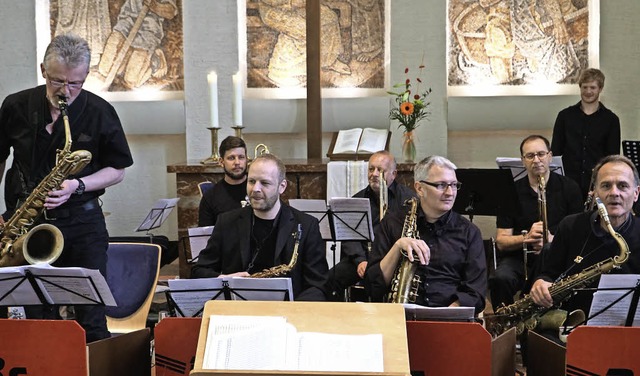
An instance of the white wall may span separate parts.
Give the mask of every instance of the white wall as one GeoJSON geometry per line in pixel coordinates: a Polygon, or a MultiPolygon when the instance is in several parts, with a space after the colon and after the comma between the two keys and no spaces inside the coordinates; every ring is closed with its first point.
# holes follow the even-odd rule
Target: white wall
{"type": "MultiPolygon", "coordinates": [[[[175,175],[166,173],[166,164],[203,159],[211,154],[206,74],[215,69],[219,77],[220,139],[231,134],[231,75],[238,70],[237,23],[237,0],[183,0],[185,52],[185,101],[133,103],[114,103],[122,118],[136,163],[128,172],[124,182],[109,189],[104,198],[104,210],[111,213],[107,218],[109,229],[113,235],[130,235],[156,198],[175,197],[175,175]]],[[[578,101],[577,97],[558,96],[538,97],[446,98],[445,22],[446,2],[442,0],[391,0],[391,82],[402,81],[404,66],[419,63],[424,51],[427,67],[427,82],[432,88],[432,118],[418,129],[418,157],[434,154],[446,154],[461,167],[491,167],[497,154],[516,153],[521,138],[530,132],[549,134],[558,110],[578,101]]],[[[603,101],[621,117],[623,139],[640,139],[638,92],[640,77],[636,72],[640,57],[639,30],[640,3],[636,0],[602,1],[600,2],[601,14],[600,66],[607,76],[603,101]]],[[[0,77],[0,98],[36,84],[35,0],[26,1],[0,0],[0,77]]],[[[244,114],[247,141],[251,149],[258,143],[266,143],[273,152],[285,158],[306,157],[306,107],[303,100],[275,100],[271,101],[245,101],[244,114]],[[271,133],[274,129],[287,134],[271,133]]],[[[389,126],[394,133],[391,148],[396,155],[400,154],[400,134],[386,117],[390,100],[370,99],[327,99],[323,101],[323,117],[326,131],[357,126],[389,126]],[[345,108],[359,108],[351,114],[345,108]]],[[[177,237],[175,214],[157,233],[177,237]]],[[[323,152],[328,146],[328,135],[324,135],[323,152]]]]}

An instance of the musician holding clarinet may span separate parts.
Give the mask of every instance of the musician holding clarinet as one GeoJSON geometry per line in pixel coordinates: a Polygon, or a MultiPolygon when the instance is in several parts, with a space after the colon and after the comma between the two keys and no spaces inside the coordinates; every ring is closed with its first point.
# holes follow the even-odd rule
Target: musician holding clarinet
{"type": "MultiPolygon", "coordinates": [[[[13,163],[6,176],[5,200],[7,211],[2,216],[5,222],[4,230],[16,212],[38,213],[28,220],[52,224],[60,230],[64,239],[64,249],[53,266],[74,266],[100,270],[101,274],[106,275],[107,250],[109,237],[99,200],[106,188],[122,181],[127,167],[132,165],[133,161],[122,126],[114,108],[103,99],[82,88],[89,71],[91,53],[88,43],[78,36],[62,34],[54,37],[46,50],[40,71],[47,84],[9,95],[4,101],[0,110],[0,161],[5,161],[13,150],[13,163]],[[80,156],[82,161],[74,172],[52,176],[54,169],[66,170],[65,165],[74,163],[73,158],[80,156]],[[28,201],[35,195],[44,197],[43,203],[38,200],[28,201]]],[[[107,329],[104,306],[75,306],[75,318],[85,330],[87,343],[111,336],[107,329]]],[[[27,318],[58,318],[57,309],[27,309],[27,318]]],[[[3,254],[0,264],[10,256],[3,254]]],[[[3,231],[3,238],[9,232],[3,231]]]]}
{"type": "Polygon", "coordinates": [[[542,249],[543,245],[551,242],[558,224],[565,216],[582,211],[583,204],[579,186],[572,180],[549,170],[552,157],[549,141],[545,137],[538,135],[530,135],[521,142],[520,149],[521,158],[527,174],[525,177],[515,182],[516,189],[521,211],[518,217],[498,216],[496,221],[497,233],[496,239],[498,254],[498,266],[494,274],[489,280],[491,302],[494,310],[503,304],[508,305],[512,303],[514,295],[519,291],[526,288],[525,277],[532,278],[534,266],[542,249]],[[525,255],[528,263],[525,268],[525,255]],[[546,233],[542,228],[547,228],[546,233]]]}

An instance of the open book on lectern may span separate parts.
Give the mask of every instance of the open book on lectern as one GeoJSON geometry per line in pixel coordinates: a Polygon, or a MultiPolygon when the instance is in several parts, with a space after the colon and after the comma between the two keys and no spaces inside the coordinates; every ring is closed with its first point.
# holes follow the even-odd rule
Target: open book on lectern
{"type": "Polygon", "coordinates": [[[180,198],[172,198],[170,199],[160,199],[156,201],[150,211],[142,222],[135,231],[137,232],[144,231],[148,231],[160,227],[168,217],[171,212],[176,205],[180,198]]]}
{"type": "MultiPolygon", "coordinates": [[[[512,173],[514,180],[518,180],[526,175],[526,170],[522,162],[521,158],[497,157],[496,162],[497,166],[501,169],[510,169],[512,173]]],[[[550,171],[560,174],[560,175],[564,175],[564,169],[562,160],[562,156],[553,156],[550,165],[550,171]]]]}
{"type": "Polygon", "coordinates": [[[100,305],[113,306],[117,305],[104,277],[100,274],[99,270],[95,270],[77,267],[58,268],[45,264],[0,268],[0,306],[54,305],[100,305]]]}
{"type": "Polygon", "coordinates": [[[320,232],[324,240],[343,241],[351,240],[372,241],[374,237],[371,216],[371,209],[369,200],[366,198],[331,198],[327,204],[322,200],[295,199],[289,200],[289,204],[293,207],[299,210],[315,217],[319,220],[320,232]]]}
{"type": "Polygon", "coordinates": [[[178,317],[192,317],[201,316],[205,303],[210,300],[240,300],[263,301],[293,301],[293,295],[291,278],[245,278],[239,277],[233,278],[220,277],[216,278],[186,279],[172,279],[168,281],[170,301],[178,317]]]}

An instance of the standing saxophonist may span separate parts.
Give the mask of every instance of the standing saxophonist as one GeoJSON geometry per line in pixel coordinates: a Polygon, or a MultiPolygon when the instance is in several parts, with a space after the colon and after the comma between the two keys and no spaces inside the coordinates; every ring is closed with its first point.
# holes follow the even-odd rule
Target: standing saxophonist
{"type": "Polygon", "coordinates": [[[538,135],[530,135],[523,140],[520,145],[521,158],[527,174],[525,177],[515,182],[516,190],[521,212],[518,216],[498,216],[496,220],[497,234],[496,239],[498,254],[498,266],[494,274],[489,280],[491,302],[494,310],[503,304],[508,305],[512,303],[514,295],[522,289],[529,290],[525,284],[525,274],[532,280],[535,266],[544,243],[543,236],[547,236],[546,243],[551,242],[559,222],[567,215],[580,212],[582,208],[582,197],[579,186],[572,180],[561,175],[549,172],[552,155],[549,142],[545,137],[538,135]],[[546,199],[546,217],[548,222],[545,226],[542,220],[545,215],[541,213],[540,200],[540,188],[541,176],[546,184],[544,188],[546,199]],[[527,269],[525,273],[524,252],[532,252],[527,255],[527,269]],[[550,229],[546,235],[543,231],[544,226],[550,229]]]}
{"type": "Polygon", "coordinates": [[[374,301],[381,301],[389,291],[394,272],[404,256],[403,250],[409,259],[419,263],[415,273],[421,277],[421,283],[418,288],[416,304],[435,307],[450,306],[465,306],[474,307],[476,313],[482,312],[485,304],[485,293],[487,289],[486,264],[481,233],[475,224],[451,210],[462,183],[457,181],[454,164],[446,158],[439,156],[430,156],[418,163],[414,169],[414,185],[419,201],[415,221],[418,238],[410,237],[402,237],[404,225],[408,208],[398,212],[390,212],[384,217],[375,233],[375,238],[365,278],[365,283],[369,293],[374,301]]]}
{"type": "MultiPolygon", "coordinates": [[[[378,226],[383,215],[380,208],[386,206],[387,212],[401,210],[404,202],[408,199],[415,196],[415,191],[395,181],[397,174],[397,166],[394,156],[388,151],[382,150],[371,155],[368,162],[368,186],[354,195],[355,198],[366,198],[370,201],[372,226],[375,230],[378,226]],[[380,195],[384,196],[380,190],[386,188],[387,192],[387,202],[383,204],[380,195]]],[[[341,245],[341,253],[340,262],[330,269],[329,274],[328,287],[332,300],[344,301],[344,290],[362,280],[366,271],[368,255],[370,246],[369,242],[351,241],[344,241],[341,245]]]]}
{"type": "MultiPolygon", "coordinates": [[[[543,269],[533,284],[530,295],[535,304],[549,308],[555,303],[549,289],[554,281],[579,273],[590,266],[620,253],[620,246],[610,234],[604,220],[596,210],[567,216],[559,225],[556,235],[549,251],[544,253],[545,261],[543,269]]],[[[640,273],[640,220],[632,214],[631,208],[638,199],[640,179],[636,167],[628,158],[618,155],[612,155],[603,158],[594,168],[595,180],[594,193],[604,203],[612,228],[626,240],[630,253],[629,259],[618,269],[614,269],[611,273],[640,273]]],[[[589,312],[593,292],[580,291],[563,304],[562,309],[570,312],[575,309],[582,309],[585,313],[589,312]]],[[[599,277],[593,283],[597,285],[599,277]]]]}
{"type": "Polygon", "coordinates": [[[282,161],[273,154],[264,154],[259,156],[250,164],[247,181],[247,194],[252,205],[223,213],[219,216],[207,245],[201,252],[197,262],[192,271],[192,278],[207,278],[224,276],[235,277],[248,277],[267,269],[290,264],[298,242],[298,253],[296,263],[286,276],[291,276],[294,300],[326,301],[325,286],[328,266],[325,255],[325,244],[321,236],[317,219],[299,211],[282,202],[279,197],[287,188],[286,169],[282,161]],[[301,228],[301,236],[297,236],[299,224],[301,228]]]}
{"type": "MultiPolygon", "coordinates": [[[[72,150],[88,150],[92,155],[91,161],[78,173],[66,177],[56,189],[48,192],[44,204],[44,213],[38,220],[53,224],[61,230],[64,240],[64,250],[54,266],[74,266],[100,270],[101,274],[106,275],[108,236],[104,217],[97,198],[105,192],[105,188],[120,182],[124,179],[124,169],[132,165],[133,161],[121,123],[113,107],[101,98],[83,89],[83,84],[89,72],[90,48],[84,39],[71,35],[60,35],[53,38],[46,51],[40,67],[47,84],[9,95],[4,101],[0,110],[0,161],[5,161],[12,148],[13,152],[13,163],[6,176],[5,203],[8,210],[1,216],[7,221],[56,164],[56,151],[63,149],[66,139],[59,101],[67,102],[72,144],[72,150]]],[[[76,306],[75,317],[85,330],[87,342],[109,337],[103,306],[76,306]]],[[[29,318],[54,318],[58,316],[54,310],[28,308],[26,313],[29,318]]]]}

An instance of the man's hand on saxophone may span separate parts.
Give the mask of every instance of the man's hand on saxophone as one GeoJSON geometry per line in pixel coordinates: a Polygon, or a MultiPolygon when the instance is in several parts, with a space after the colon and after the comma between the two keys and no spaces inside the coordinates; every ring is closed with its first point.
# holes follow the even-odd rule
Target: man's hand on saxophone
{"type": "Polygon", "coordinates": [[[48,194],[45,200],[44,207],[47,209],[53,209],[63,204],[68,201],[71,196],[76,190],[79,184],[79,182],[75,180],[64,180],[59,189],[48,192],[48,194]]]}
{"type": "Polygon", "coordinates": [[[384,276],[385,281],[388,285],[393,277],[395,270],[403,255],[403,253],[407,253],[407,258],[412,262],[416,261],[414,255],[418,255],[418,260],[421,265],[428,265],[430,258],[430,249],[424,241],[425,240],[408,237],[402,237],[397,240],[389,251],[381,261],[380,266],[384,276]]]}
{"type": "Polygon", "coordinates": [[[542,279],[537,279],[534,283],[530,291],[530,295],[535,304],[545,307],[551,307],[553,304],[553,300],[551,295],[549,289],[552,284],[551,282],[548,282],[542,279]]]}

